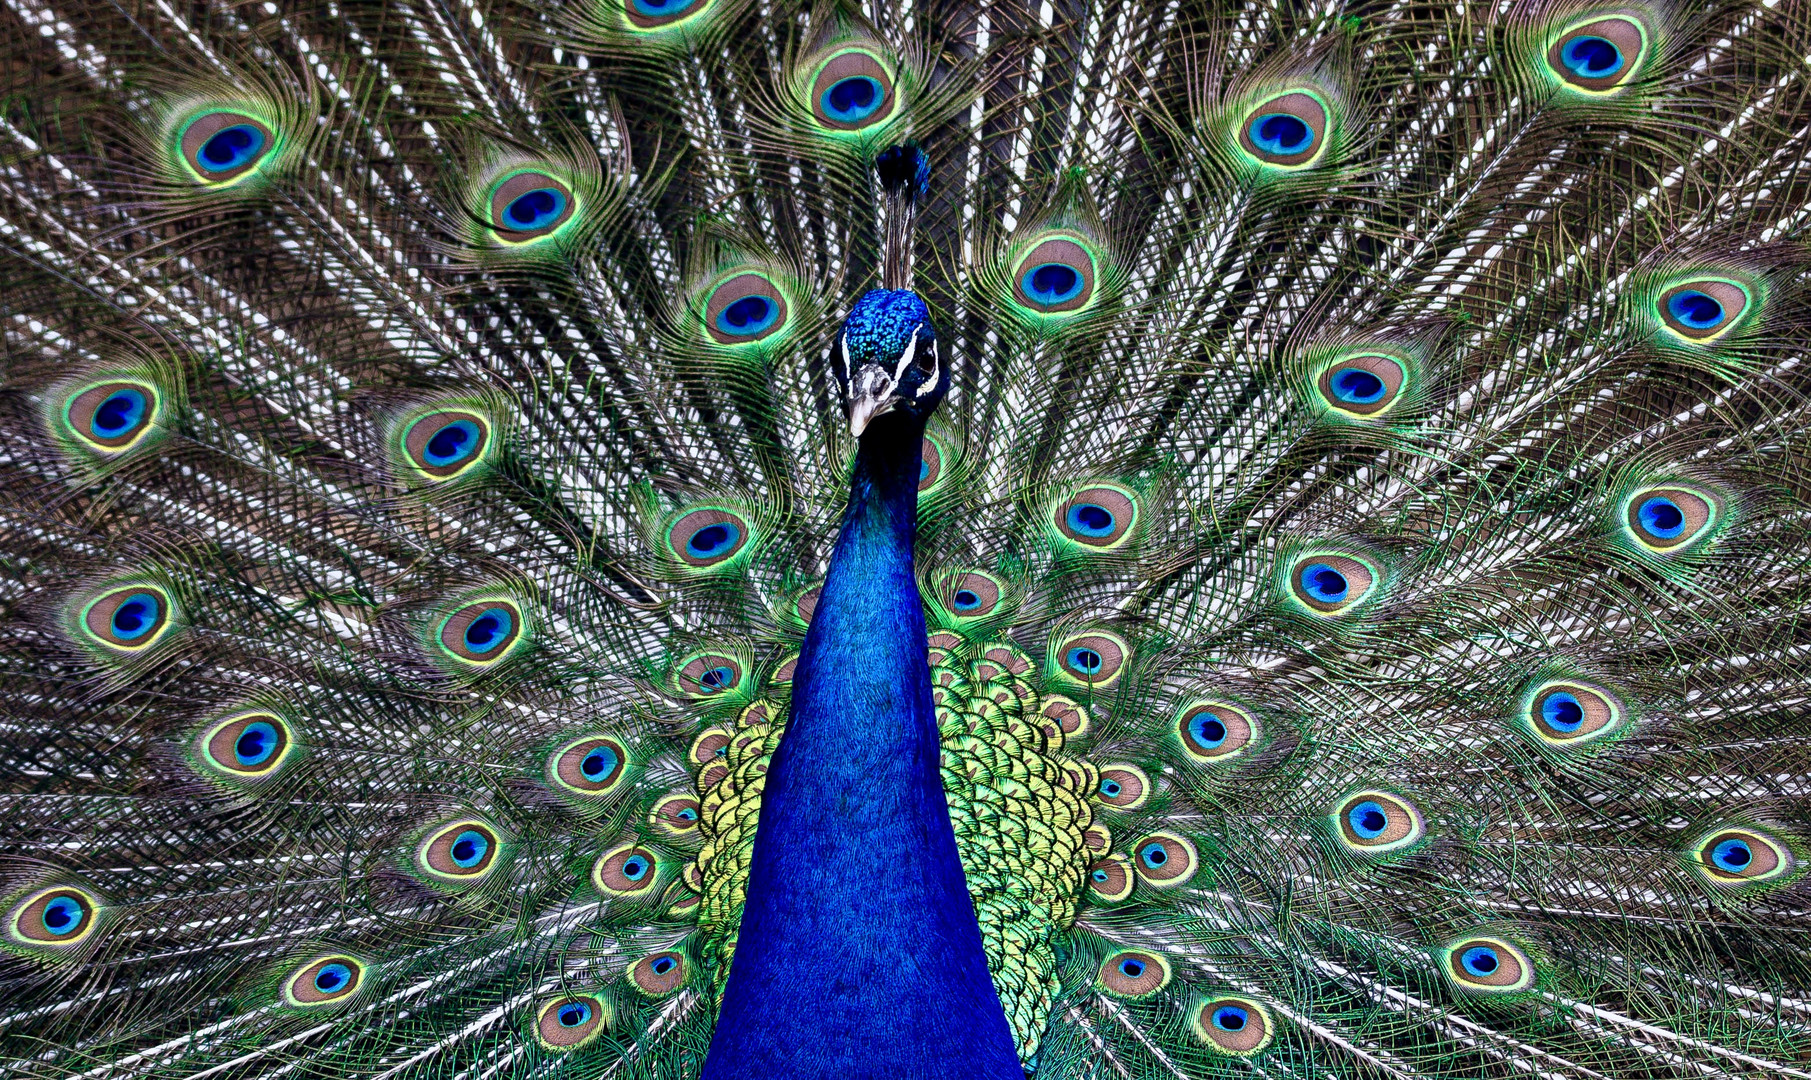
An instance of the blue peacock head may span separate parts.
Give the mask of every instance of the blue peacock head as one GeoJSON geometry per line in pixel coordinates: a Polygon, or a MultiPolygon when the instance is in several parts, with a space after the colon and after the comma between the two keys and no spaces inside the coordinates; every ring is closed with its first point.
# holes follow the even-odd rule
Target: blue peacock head
{"type": "Polygon", "coordinates": [[[852,435],[860,436],[875,418],[894,412],[906,414],[922,426],[948,391],[950,379],[925,301],[911,290],[875,289],[860,297],[847,317],[831,351],[831,366],[841,388],[852,435]]]}

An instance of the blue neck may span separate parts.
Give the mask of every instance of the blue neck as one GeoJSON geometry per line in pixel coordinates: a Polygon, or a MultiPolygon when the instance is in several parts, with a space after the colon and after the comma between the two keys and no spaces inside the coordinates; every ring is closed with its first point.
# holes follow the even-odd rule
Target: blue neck
{"type": "Polygon", "coordinates": [[[875,420],[864,435],[839,538],[797,667],[788,727],[766,778],[740,935],[704,1074],[705,1080],[863,1077],[1022,1080],[1023,1074],[989,973],[945,803],[921,603],[912,565],[922,423],[893,413],[875,420]]]}

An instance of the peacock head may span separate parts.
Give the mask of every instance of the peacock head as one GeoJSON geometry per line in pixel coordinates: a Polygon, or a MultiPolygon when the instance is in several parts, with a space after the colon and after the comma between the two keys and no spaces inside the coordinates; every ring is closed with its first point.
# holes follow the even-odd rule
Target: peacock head
{"type": "Polygon", "coordinates": [[[847,318],[831,351],[831,365],[841,389],[851,432],[858,438],[876,418],[896,412],[910,417],[920,428],[946,394],[950,380],[947,366],[941,362],[940,349],[926,303],[913,291],[877,289],[860,296],[847,318]]]}

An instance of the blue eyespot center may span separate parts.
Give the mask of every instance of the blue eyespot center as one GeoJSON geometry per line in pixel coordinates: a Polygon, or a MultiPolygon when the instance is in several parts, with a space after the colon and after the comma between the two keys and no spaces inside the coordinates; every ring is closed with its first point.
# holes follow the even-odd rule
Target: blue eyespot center
{"type": "Polygon", "coordinates": [[[1252,144],[1262,150],[1272,154],[1290,156],[1301,153],[1309,148],[1314,140],[1314,132],[1307,123],[1297,116],[1287,113],[1269,113],[1257,117],[1251,121],[1248,131],[1252,144]]]}
{"type": "Polygon", "coordinates": [[[664,975],[669,973],[677,966],[677,962],[673,957],[663,956],[654,961],[650,966],[655,975],[664,975]]]}
{"type": "Polygon", "coordinates": [[[439,468],[454,465],[470,457],[477,452],[482,434],[474,421],[461,419],[443,426],[427,442],[422,454],[429,466],[439,468]]]}
{"type": "Polygon", "coordinates": [[[117,438],[130,432],[140,424],[147,410],[147,402],[144,394],[136,389],[121,388],[108,396],[95,410],[90,420],[90,430],[96,437],[106,439],[117,438]]]}
{"type": "Polygon", "coordinates": [[[553,187],[533,189],[518,196],[509,202],[504,211],[505,225],[515,231],[532,231],[545,228],[558,221],[565,212],[568,204],[568,199],[565,193],[553,187]]]}
{"type": "Polygon", "coordinates": [[[331,994],[342,989],[350,982],[352,975],[350,968],[346,964],[336,962],[325,965],[315,974],[313,981],[314,986],[317,991],[324,994],[331,994]]]}
{"type": "Polygon", "coordinates": [[[248,124],[238,124],[219,130],[204,142],[197,155],[197,165],[204,171],[214,173],[226,172],[242,167],[255,158],[265,145],[266,137],[258,128],[248,124]]]}
{"type": "Polygon", "coordinates": [[[78,930],[85,919],[82,905],[72,898],[65,896],[60,896],[49,901],[43,909],[41,916],[42,927],[49,933],[55,936],[66,936],[78,930]]]}
{"type": "Polygon", "coordinates": [[[1725,310],[1721,302],[1701,291],[1686,289],[1673,294],[1667,301],[1669,311],[1675,320],[1692,330],[1707,330],[1717,327],[1725,318],[1725,310]]]}
{"type": "Polygon", "coordinates": [[[621,873],[628,881],[639,881],[646,876],[650,869],[650,862],[641,855],[633,855],[623,862],[621,873]]]}
{"type": "Polygon", "coordinates": [[[1347,814],[1348,823],[1355,834],[1364,839],[1374,839],[1384,832],[1388,824],[1388,819],[1383,809],[1377,802],[1368,800],[1360,803],[1350,809],[1347,814]]]}
{"type": "Polygon", "coordinates": [[[1066,516],[1066,521],[1072,531],[1088,537],[1105,537],[1112,534],[1116,523],[1114,515],[1106,508],[1094,503],[1077,503],[1069,507],[1066,516]]]}
{"type": "Polygon", "coordinates": [[[980,607],[982,602],[980,596],[971,589],[961,589],[956,592],[953,598],[953,606],[960,611],[971,611],[980,607]]]}
{"type": "Polygon", "coordinates": [[[160,606],[158,599],[149,593],[135,593],[130,596],[115,609],[111,618],[111,627],[115,636],[121,640],[130,641],[138,638],[149,632],[157,622],[160,606]]]}
{"type": "Polygon", "coordinates": [[[1340,401],[1352,404],[1373,404],[1381,400],[1387,392],[1387,387],[1383,380],[1373,372],[1361,368],[1349,367],[1336,370],[1328,381],[1334,395],[1340,401]]]}
{"type": "Polygon", "coordinates": [[[1324,603],[1338,603],[1348,598],[1349,586],[1346,577],[1336,569],[1324,563],[1313,563],[1303,569],[1300,575],[1303,590],[1315,600],[1324,603]]]}
{"type": "Polygon", "coordinates": [[[1100,653],[1095,650],[1084,647],[1077,647],[1069,650],[1064,660],[1071,671],[1090,676],[1098,674],[1104,666],[1104,661],[1100,653]]]}
{"type": "Polygon", "coordinates": [[[696,808],[687,807],[678,811],[675,815],[679,820],[690,822],[696,822],[699,818],[699,813],[696,808]]]}
{"type": "Polygon", "coordinates": [[[493,608],[485,611],[467,625],[463,636],[465,647],[474,653],[485,653],[500,646],[508,637],[513,626],[513,619],[508,611],[502,608],[493,608]]]}
{"type": "Polygon", "coordinates": [[[868,118],[878,110],[885,98],[885,90],[877,80],[868,75],[855,75],[838,80],[822,94],[821,104],[824,111],[832,120],[852,125],[868,118]]]}
{"type": "Polygon", "coordinates": [[[1212,713],[1200,713],[1191,720],[1190,730],[1192,739],[1201,746],[1212,748],[1221,745],[1227,737],[1226,725],[1212,713]]]}
{"type": "Polygon", "coordinates": [[[1211,1020],[1213,1026],[1220,1030],[1231,1032],[1242,1032],[1249,1022],[1249,1014],[1246,1009],[1235,1006],[1222,1006],[1215,1011],[1211,1020]]]}
{"type": "Polygon", "coordinates": [[[716,317],[716,327],[724,333],[740,336],[752,336],[770,328],[779,317],[779,308],[769,297],[748,294],[727,305],[716,317]]]}
{"type": "Polygon", "coordinates": [[[556,1013],[557,1022],[564,1027],[576,1027],[581,1026],[589,1022],[593,1014],[593,1010],[588,1004],[581,1002],[571,1002],[562,1006],[556,1013]]]}
{"type": "Polygon", "coordinates": [[[919,480],[920,484],[929,477],[930,471],[930,465],[928,461],[921,461],[919,480]]]}
{"type": "Polygon", "coordinates": [[[450,848],[450,854],[455,865],[468,869],[478,865],[489,851],[490,841],[485,835],[475,830],[468,829],[457,835],[450,848]]]}
{"type": "Polygon", "coordinates": [[[1711,858],[1714,865],[1723,870],[1738,873],[1746,869],[1753,861],[1753,853],[1749,844],[1744,840],[1732,838],[1719,842],[1713,849],[1711,858]]]}
{"type": "Polygon", "coordinates": [[[1495,973],[1501,965],[1497,950],[1488,946],[1475,946],[1465,950],[1461,955],[1461,966],[1470,974],[1480,977],[1487,977],[1495,973]]]}
{"type": "Polygon", "coordinates": [[[686,542],[686,552],[693,557],[702,559],[720,556],[731,550],[740,539],[742,532],[734,525],[727,522],[718,522],[697,530],[686,542]]]}
{"type": "Polygon", "coordinates": [[[1102,795],[1108,798],[1116,798],[1122,793],[1123,787],[1118,781],[1108,778],[1103,778],[1100,784],[1099,790],[1102,795]]]}
{"type": "Polygon", "coordinates": [[[1637,512],[1644,530],[1657,537],[1664,539],[1675,539],[1684,532],[1686,521],[1684,512],[1676,502],[1663,496],[1654,496],[1644,501],[1637,512]]]}
{"type": "Polygon", "coordinates": [[[1151,870],[1160,869],[1168,863],[1170,856],[1165,846],[1160,842],[1152,842],[1141,848],[1139,852],[1139,856],[1144,865],[1151,870]]]}
{"type": "Polygon", "coordinates": [[[720,692],[733,686],[736,680],[734,670],[727,666],[717,666],[706,671],[700,678],[701,687],[707,694],[720,692]]]}
{"type": "Polygon", "coordinates": [[[1108,881],[1110,876],[1106,870],[1102,869],[1097,869],[1091,872],[1091,880],[1097,883],[1104,883],[1108,881]]]}
{"type": "Polygon", "coordinates": [[[672,14],[689,6],[695,0],[631,0],[633,7],[641,14],[648,16],[659,16],[672,14]]]}
{"type": "Polygon", "coordinates": [[[580,767],[582,775],[594,782],[600,782],[610,775],[617,767],[618,759],[614,751],[603,745],[592,750],[582,759],[580,767]]]}
{"type": "Polygon", "coordinates": [[[1568,733],[1577,731],[1583,724],[1585,716],[1583,706],[1575,695],[1564,691],[1549,694],[1543,701],[1541,707],[1543,722],[1552,729],[1568,733]]]}
{"type": "Polygon", "coordinates": [[[257,721],[245,726],[234,744],[234,757],[240,765],[249,767],[264,764],[276,751],[279,740],[277,731],[271,723],[264,721],[257,721]]]}
{"type": "Polygon", "coordinates": [[[1038,265],[1029,270],[1022,278],[1021,287],[1026,295],[1036,303],[1047,306],[1064,303],[1073,299],[1083,291],[1085,280],[1073,267],[1063,263],[1052,262],[1038,265]]]}
{"type": "Polygon", "coordinates": [[[1621,69],[1624,63],[1621,51],[1615,44],[1605,38],[1589,35],[1581,35],[1570,40],[1562,47],[1560,55],[1561,61],[1570,71],[1583,78],[1598,79],[1613,75],[1621,69]]]}
{"type": "Polygon", "coordinates": [[[1131,979],[1141,978],[1146,969],[1146,965],[1141,959],[1129,958],[1122,959],[1118,967],[1120,973],[1131,979]]]}

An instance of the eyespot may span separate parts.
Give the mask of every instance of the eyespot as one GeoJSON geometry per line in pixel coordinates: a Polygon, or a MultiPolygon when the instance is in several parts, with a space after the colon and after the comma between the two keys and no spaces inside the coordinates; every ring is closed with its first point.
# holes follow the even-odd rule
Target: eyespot
{"type": "Polygon", "coordinates": [[[714,287],[708,295],[704,307],[703,323],[706,334],[719,345],[739,345],[762,341],[782,331],[787,324],[789,308],[784,296],[771,280],[759,273],[745,272],[730,277],[714,287]]]}
{"type": "Polygon", "coordinates": [[[1694,342],[1707,342],[1722,336],[1738,321],[1752,301],[1748,290],[1734,281],[1706,278],[1677,284],[1663,291],[1656,302],[1662,324],[1676,335],[1694,342]]]}
{"type": "Polygon", "coordinates": [[[1126,899],[1132,894],[1134,878],[1130,865],[1124,856],[1113,854],[1092,864],[1088,869],[1087,887],[1090,898],[1098,903],[1115,903],[1126,899]]]}
{"type": "Polygon", "coordinates": [[[1179,712],[1175,730],[1184,751],[1193,761],[1211,763],[1237,756],[1251,745],[1258,731],[1257,720],[1247,710],[1225,702],[1207,700],[1190,703],[1179,712]]]}
{"type": "Polygon", "coordinates": [[[596,861],[592,873],[592,882],[605,896],[630,897],[646,894],[659,878],[659,863],[654,853],[645,848],[632,844],[623,844],[607,852],[596,861]]]}
{"type": "Polygon", "coordinates": [[[701,653],[689,657],[680,667],[675,676],[679,692],[690,699],[705,699],[737,691],[742,688],[744,668],[741,662],[732,656],[716,653],[701,653]]]}
{"type": "Polygon", "coordinates": [[[1492,994],[1511,993],[1529,989],[1534,983],[1535,967],[1525,952],[1508,941],[1496,937],[1474,936],[1459,940],[1446,948],[1446,972],[1456,985],[1467,991],[1492,994]]]}
{"type": "Polygon", "coordinates": [[[446,480],[461,474],[485,459],[492,429],[486,419],[473,412],[449,409],[430,412],[412,421],[403,431],[402,444],[404,454],[417,470],[434,480],[446,480]]]}
{"type": "Polygon", "coordinates": [[[1795,869],[1795,857],[1786,846],[1755,829],[1737,827],[1718,830],[1701,840],[1695,848],[1695,865],[1703,877],[1716,884],[1744,884],[1765,882],[1781,878],[1795,869]]]}
{"type": "Polygon", "coordinates": [[[659,831],[675,838],[681,838],[696,835],[700,827],[701,807],[697,798],[685,793],[676,793],[657,801],[650,814],[650,823],[659,831]]]}
{"type": "Polygon", "coordinates": [[[1243,1057],[1257,1054],[1268,1046],[1274,1035],[1274,1025],[1268,1009],[1254,1000],[1237,996],[1224,996],[1200,1003],[1191,1010],[1191,1026],[1196,1036],[1213,1049],[1226,1054],[1243,1057]]]}
{"type": "Polygon", "coordinates": [[[135,653],[148,649],[165,637],[170,625],[172,606],[168,593],[159,586],[147,583],[138,583],[112,588],[87,603],[80,612],[80,624],[91,639],[113,651],[135,653]]]}
{"type": "Polygon", "coordinates": [[[1112,953],[1103,962],[1099,970],[1098,980],[1101,988],[1114,996],[1136,999],[1147,997],[1159,991],[1168,984],[1171,974],[1167,961],[1157,954],[1140,950],[1122,949],[1112,953]]]}
{"type": "Polygon", "coordinates": [[[917,490],[921,495],[935,488],[942,476],[944,468],[944,456],[941,448],[935,440],[927,436],[921,442],[921,466],[917,490]]]}
{"type": "Polygon", "coordinates": [[[1137,519],[1137,505],[1129,493],[1116,487],[1094,485],[1079,490],[1068,499],[1057,504],[1053,513],[1054,526],[1068,539],[1085,547],[1104,550],[1118,547],[1127,539],[1137,519]]]}
{"type": "Polygon", "coordinates": [[[69,884],[40,889],[25,896],[11,907],[6,925],[7,936],[16,944],[28,947],[49,947],[59,950],[70,948],[89,938],[97,927],[102,905],[97,897],[84,889],[69,884]]]}
{"type": "Polygon", "coordinates": [[[444,882],[466,885],[486,877],[494,868],[502,849],[502,842],[498,834],[488,823],[475,819],[463,819],[439,827],[429,832],[417,848],[415,860],[418,870],[444,882]]]}
{"type": "Polygon", "coordinates": [[[705,507],[688,512],[675,521],[668,532],[668,543],[675,557],[690,567],[701,569],[720,566],[730,561],[745,547],[751,534],[748,522],[739,514],[717,507],[705,507]]]}
{"type": "Polygon", "coordinates": [[[1347,849],[1361,854],[1374,855],[1400,850],[1416,844],[1424,835],[1425,827],[1419,812],[1405,799],[1385,792],[1370,790],[1357,793],[1342,801],[1333,816],[1337,834],[1347,849]]]}
{"type": "Polygon", "coordinates": [[[1565,30],[1553,43],[1547,52],[1547,63],[1557,77],[1574,88],[1594,93],[1604,93],[1617,89],[1632,77],[1642,60],[1646,45],[1646,31],[1638,21],[1618,16],[1608,16],[1565,30]]]}
{"type": "Polygon", "coordinates": [[[1331,553],[1315,553],[1298,558],[1291,572],[1290,579],[1293,596],[1315,613],[1334,616],[1347,611],[1369,598],[1379,576],[1372,567],[1354,558],[1331,553]]]}
{"type": "Polygon", "coordinates": [[[861,49],[846,49],[833,55],[820,67],[810,90],[810,106],[818,122],[833,131],[858,132],[883,123],[892,117],[896,106],[894,78],[877,57],[861,49]]]}
{"type": "Polygon", "coordinates": [[[162,402],[158,389],[151,383],[134,380],[114,379],[80,389],[68,398],[63,414],[66,427],[83,445],[100,452],[114,454],[138,445],[157,421],[162,402]]]}
{"type": "Polygon", "coordinates": [[[651,954],[637,961],[628,971],[629,980],[639,991],[650,997],[663,997],[674,992],[684,985],[688,972],[688,964],[684,954],[676,951],[664,951],[651,954]]]}
{"type": "Polygon", "coordinates": [[[1132,810],[1143,806],[1150,794],[1150,782],[1143,770],[1129,763],[1114,763],[1102,767],[1096,794],[1097,801],[1107,806],[1121,810],[1132,810]]]}
{"type": "Polygon", "coordinates": [[[277,715],[262,710],[231,715],[206,728],[197,743],[200,759],[209,768],[236,780],[259,780],[274,774],[290,760],[294,735],[288,723],[277,715]]]}
{"type": "Polygon", "coordinates": [[[1381,354],[1360,354],[1341,358],[1327,367],[1317,379],[1316,386],[1327,405],[1338,411],[1358,416],[1375,416],[1388,410],[1399,398],[1406,376],[1404,367],[1397,359],[1381,354]]]}
{"type": "Polygon", "coordinates": [[[1072,699],[1062,695],[1047,694],[1043,696],[1040,715],[1062,732],[1065,739],[1075,738],[1085,735],[1090,727],[1090,721],[1086,708],[1072,699]]]}
{"type": "Polygon", "coordinates": [[[1054,314],[1076,311],[1088,306],[1094,297],[1097,278],[1096,262],[1088,249],[1073,239],[1058,236],[1043,240],[1021,259],[1014,271],[1013,284],[1018,302],[1039,313],[1054,314]]]}
{"type": "Polygon", "coordinates": [[[1178,834],[1167,832],[1155,832],[1137,842],[1133,849],[1132,867],[1140,880],[1153,887],[1161,889],[1175,887],[1186,883],[1194,876],[1199,864],[1198,852],[1193,843],[1178,834]]]}
{"type": "Polygon", "coordinates": [[[1557,681],[1543,684],[1532,694],[1527,707],[1526,721],[1535,734],[1544,741],[1556,744],[1580,744],[1620,725],[1622,710],[1620,703],[1605,690],[1575,682],[1557,681]]]}
{"type": "Polygon", "coordinates": [[[1289,168],[1307,167],[1317,161],[1325,148],[1328,116],[1326,107],[1314,94],[1297,90],[1278,95],[1263,102],[1248,112],[1239,129],[1238,141],[1243,150],[1257,160],[1268,165],[1289,168]]]}
{"type": "Polygon", "coordinates": [[[192,121],[184,128],[180,137],[180,148],[183,159],[198,179],[207,184],[221,184],[236,178],[255,168],[276,144],[272,130],[260,120],[242,113],[227,111],[206,113],[192,121]]]}
{"type": "Polygon", "coordinates": [[[1114,685],[1123,673],[1130,651],[1122,639],[1104,631],[1092,631],[1067,637],[1058,642],[1053,651],[1057,674],[1073,682],[1099,691],[1114,685]]]}
{"type": "Polygon", "coordinates": [[[544,1048],[554,1051],[570,1051],[592,1042],[606,1029],[611,1015],[609,1008],[600,998],[589,995],[570,994],[546,1001],[538,1010],[535,1031],[537,1040],[544,1048]]]}
{"type": "Polygon", "coordinates": [[[622,0],[625,16],[630,24],[637,29],[648,30],[669,27],[703,11],[709,4],[710,0],[622,0]]]}
{"type": "Polygon", "coordinates": [[[612,737],[599,735],[582,737],[567,743],[555,751],[549,759],[547,777],[552,784],[572,794],[590,799],[600,797],[614,791],[624,779],[629,759],[623,744],[612,737]]]}
{"type": "Polygon", "coordinates": [[[1644,547],[1659,553],[1682,549],[1703,536],[1719,516],[1720,502],[1702,492],[1678,486],[1665,486],[1639,490],[1627,499],[1626,517],[1629,533],[1644,547]]]}
{"type": "Polygon", "coordinates": [[[975,570],[954,575],[946,582],[943,592],[947,609],[954,617],[964,620],[984,618],[995,613],[1000,605],[1002,590],[1001,583],[990,575],[975,570]]]}
{"type": "Polygon", "coordinates": [[[538,170],[524,170],[510,173],[493,186],[488,200],[489,224],[499,239],[509,243],[522,243],[551,234],[571,219],[577,208],[577,202],[571,188],[561,180],[538,170]]]}
{"type": "Polygon", "coordinates": [[[287,979],[283,986],[283,997],[288,1005],[305,1008],[324,1006],[348,1000],[359,990],[367,973],[366,965],[354,957],[343,955],[329,955],[310,961],[287,979]]]}
{"type": "Polygon", "coordinates": [[[519,608],[512,602],[499,599],[487,599],[466,604],[445,617],[437,631],[436,638],[447,653],[464,664],[487,668],[510,655],[523,632],[523,619],[519,608]]]}

